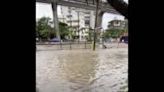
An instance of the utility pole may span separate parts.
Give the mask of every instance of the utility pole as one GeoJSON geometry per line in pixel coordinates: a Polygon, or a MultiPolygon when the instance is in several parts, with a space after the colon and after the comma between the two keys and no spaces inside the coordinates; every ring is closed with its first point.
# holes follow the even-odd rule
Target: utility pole
{"type": "Polygon", "coordinates": [[[99,0],[96,0],[96,10],[95,23],[94,33],[93,46],[93,51],[95,51],[96,45],[96,34],[97,26],[97,22],[98,12],[99,0]]]}
{"type": "Polygon", "coordinates": [[[63,19],[63,23],[65,23],[64,20],[64,16],[62,6],[61,7],[61,12],[63,19]]]}
{"type": "Polygon", "coordinates": [[[71,20],[72,15],[71,14],[71,9],[70,12],[70,16],[69,14],[70,18],[70,25],[72,28],[72,18],[71,20]]]}
{"type": "MultiPolygon", "coordinates": [[[[80,29],[80,12],[83,12],[79,10],[75,11],[77,12],[78,22],[78,31],[77,29],[78,33],[78,44],[80,41],[80,33],[79,35],[80,29]]],[[[77,9],[78,9],[78,8],[77,7],[77,9]]]]}
{"type": "Polygon", "coordinates": [[[71,7],[69,7],[69,12],[70,24],[70,32],[71,36],[70,34],[70,38],[72,41],[72,23],[71,16],[72,18],[71,11],[71,7]]]}
{"type": "Polygon", "coordinates": [[[78,44],[80,39],[79,30],[80,32],[79,27],[80,26],[79,23],[80,23],[79,16],[79,11],[77,11],[78,17],[78,44]]]}

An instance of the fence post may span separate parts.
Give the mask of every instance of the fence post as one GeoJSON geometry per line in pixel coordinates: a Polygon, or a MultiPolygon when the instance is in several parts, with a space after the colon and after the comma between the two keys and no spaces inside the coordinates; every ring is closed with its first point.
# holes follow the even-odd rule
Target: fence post
{"type": "Polygon", "coordinates": [[[85,50],[86,48],[86,40],[85,42],[85,50]]]}
{"type": "Polygon", "coordinates": [[[71,45],[71,41],[70,44],[70,51],[72,49],[71,45]]]}
{"type": "Polygon", "coordinates": [[[60,40],[60,48],[62,51],[62,44],[60,40]]]}

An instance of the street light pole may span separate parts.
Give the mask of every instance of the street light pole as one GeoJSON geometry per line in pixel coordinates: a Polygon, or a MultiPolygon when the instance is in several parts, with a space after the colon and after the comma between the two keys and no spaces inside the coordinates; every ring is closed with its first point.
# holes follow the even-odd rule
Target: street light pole
{"type": "Polygon", "coordinates": [[[97,22],[98,12],[99,0],[96,0],[96,10],[95,23],[94,33],[93,46],[93,51],[95,51],[96,45],[96,32],[97,28],[96,30],[97,26],[97,22]]]}
{"type": "Polygon", "coordinates": [[[72,30],[73,32],[72,27],[72,21],[71,16],[72,18],[71,12],[71,8],[69,6],[69,12],[70,24],[70,35],[71,33],[70,38],[72,41],[72,30]]]}
{"type": "Polygon", "coordinates": [[[79,16],[79,11],[77,12],[78,16],[78,44],[80,39],[79,30],[79,21],[80,23],[79,16]]]}

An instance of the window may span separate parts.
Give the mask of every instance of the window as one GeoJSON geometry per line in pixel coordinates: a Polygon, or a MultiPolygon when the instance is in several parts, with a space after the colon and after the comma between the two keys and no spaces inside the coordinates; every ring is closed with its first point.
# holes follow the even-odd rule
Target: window
{"type": "Polygon", "coordinates": [[[72,15],[67,15],[67,19],[68,18],[72,17],[72,15]]]}
{"type": "Polygon", "coordinates": [[[85,24],[88,24],[88,26],[90,21],[89,20],[85,20],[85,24]]]}
{"type": "Polygon", "coordinates": [[[85,20],[85,25],[89,25],[90,23],[90,21],[89,20],[85,20]]]}
{"type": "Polygon", "coordinates": [[[117,24],[119,24],[119,21],[114,22],[117,24]]]}
{"type": "Polygon", "coordinates": [[[71,13],[71,9],[72,8],[68,7],[68,13],[71,13]]]}
{"type": "Polygon", "coordinates": [[[114,26],[120,26],[120,21],[115,21],[114,24],[114,26]]]}

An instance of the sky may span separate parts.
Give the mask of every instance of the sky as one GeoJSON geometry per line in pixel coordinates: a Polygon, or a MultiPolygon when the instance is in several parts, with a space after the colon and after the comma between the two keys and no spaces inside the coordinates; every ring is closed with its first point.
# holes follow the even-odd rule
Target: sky
{"type": "MultiPolygon", "coordinates": [[[[36,3],[36,19],[40,18],[44,16],[45,17],[50,17],[52,20],[53,16],[52,18],[53,14],[52,16],[52,10],[50,4],[40,3],[36,3]]],[[[103,16],[102,25],[103,29],[106,29],[109,21],[113,20],[115,18],[122,20],[125,18],[122,16],[109,13],[105,13],[103,16]]],[[[60,5],[59,7],[58,5],[58,14],[61,15],[60,5]]],[[[128,0],[124,0],[124,1],[128,3],[128,0]]]]}

